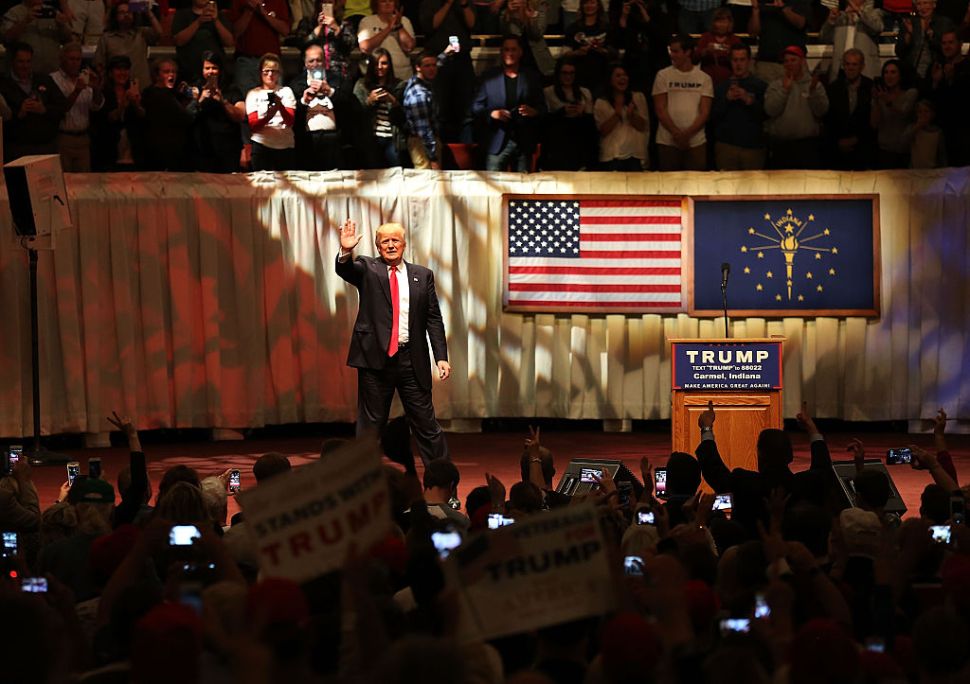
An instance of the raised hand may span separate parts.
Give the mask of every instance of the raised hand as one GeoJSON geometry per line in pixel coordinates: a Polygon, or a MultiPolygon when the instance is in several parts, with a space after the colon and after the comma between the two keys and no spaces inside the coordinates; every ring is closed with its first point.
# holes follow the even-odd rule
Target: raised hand
{"type": "Polygon", "coordinates": [[[355,222],[348,218],[339,228],[340,238],[340,244],[342,249],[349,252],[353,250],[359,243],[363,236],[356,234],[356,226],[355,222]]]}
{"type": "Polygon", "coordinates": [[[864,468],[865,451],[863,443],[858,438],[854,438],[847,444],[847,450],[853,455],[853,459],[855,464],[856,472],[861,472],[864,468]]]}
{"type": "Polygon", "coordinates": [[[801,410],[796,415],[796,419],[798,423],[803,430],[810,434],[817,434],[818,430],[809,411],[807,402],[803,401],[801,406],[801,410]]]}
{"type": "Polygon", "coordinates": [[[712,428],[715,421],[715,414],[713,402],[709,400],[708,404],[708,408],[699,415],[698,420],[698,425],[701,429],[708,428],[712,428]]]}
{"type": "Polygon", "coordinates": [[[485,477],[491,500],[494,512],[504,512],[505,499],[506,495],[506,489],[503,483],[496,477],[486,472],[485,477]]]}

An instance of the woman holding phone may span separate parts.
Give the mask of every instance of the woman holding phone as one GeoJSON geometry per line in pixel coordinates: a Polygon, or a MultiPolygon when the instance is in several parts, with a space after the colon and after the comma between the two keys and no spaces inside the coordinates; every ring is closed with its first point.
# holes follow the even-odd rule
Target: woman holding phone
{"type": "Polygon", "coordinates": [[[140,133],[146,112],[141,103],[141,93],[138,80],[131,77],[131,61],[126,55],[118,55],[109,59],[107,65],[107,76],[104,83],[104,103],[101,109],[91,114],[92,166],[93,171],[133,171],[140,156],[140,133]]]}
{"type": "Polygon", "coordinates": [[[252,170],[287,170],[295,167],[295,141],[293,127],[295,116],[296,101],[291,88],[280,85],[281,67],[280,57],[274,54],[266,54],[260,60],[259,67],[261,86],[250,90],[245,101],[245,109],[250,126],[252,146],[252,170]]]}
{"type": "Polygon", "coordinates": [[[355,86],[354,93],[369,116],[369,125],[364,128],[370,148],[371,166],[375,168],[388,168],[402,165],[402,150],[406,149],[405,120],[402,106],[404,82],[395,77],[392,55],[385,48],[376,48],[371,54],[365,76],[360,79],[355,86]]]}
{"type": "Polygon", "coordinates": [[[371,0],[372,14],[362,19],[358,32],[358,41],[361,51],[366,54],[372,54],[377,48],[382,48],[388,52],[394,67],[394,75],[398,80],[405,81],[413,74],[408,56],[415,46],[414,29],[409,19],[405,17],[399,0],[371,0]]]}
{"type": "Polygon", "coordinates": [[[186,108],[194,115],[193,144],[194,167],[199,171],[215,173],[230,173],[238,171],[242,142],[240,125],[246,118],[242,94],[226,79],[221,54],[209,51],[203,54],[203,66],[201,77],[195,84],[198,95],[186,108]]]}

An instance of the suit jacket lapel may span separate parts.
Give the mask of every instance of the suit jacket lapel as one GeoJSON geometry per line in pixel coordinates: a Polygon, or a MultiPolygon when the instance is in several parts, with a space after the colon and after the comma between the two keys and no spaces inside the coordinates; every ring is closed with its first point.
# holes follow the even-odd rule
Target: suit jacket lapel
{"type": "Polygon", "coordinates": [[[386,298],[388,305],[392,305],[390,290],[388,266],[386,264],[382,259],[377,259],[376,264],[378,271],[381,288],[386,298]]]}

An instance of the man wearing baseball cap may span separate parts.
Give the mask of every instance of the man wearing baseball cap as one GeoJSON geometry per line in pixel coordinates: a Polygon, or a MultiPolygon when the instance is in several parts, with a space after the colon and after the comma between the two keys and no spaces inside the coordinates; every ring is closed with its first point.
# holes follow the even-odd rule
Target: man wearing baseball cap
{"type": "Polygon", "coordinates": [[[819,149],[821,128],[820,123],[829,106],[827,95],[818,78],[811,76],[805,68],[805,49],[797,45],[790,45],[783,49],[783,76],[770,83],[765,95],[765,111],[768,117],[766,128],[769,138],[769,168],[780,169],[793,169],[818,168],[820,161],[819,149]]]}
{"type": "Polygon", "coordinates": [[[751,0],[752,12],[748,25],[749,35],[758,36],[758,48],[757,63],[754,71],[757,76],[768,83],[782,76],[783,51],[789,46],[796,46],[806,50],[806,30],[808,18],[811,14],[811,3],[807,0],[751,0]]]}

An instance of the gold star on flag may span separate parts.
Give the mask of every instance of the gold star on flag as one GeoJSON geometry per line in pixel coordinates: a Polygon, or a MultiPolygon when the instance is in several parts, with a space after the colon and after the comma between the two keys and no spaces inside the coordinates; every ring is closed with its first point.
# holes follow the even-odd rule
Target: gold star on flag
{"type": "Polygon", "coordinates": [[[831,253],[834,254],[838,254],[838,249],[837,247],[833,247],[831,250],[831,253]]]}
{"type": "Polygon", "coordinates": [[[746,274],[750,274],[750,268],[746,266],[745,266],[743,270],[743,273],[746,274]]]}
{"type": "Polygon", "coordinates": [[[741,248],[741,252],[743,253],[747,253],[748,249],[746,246],[742,246],[741,248]]]}
{"type": "Polygon", "coordinates": [[[815,218],[813,214],[809,214],[808,219],[810,221],[814,221],[815,219],[815,218]]]}
{"type": "Polygon", "coordinates": [[[777,301],[781,301],[782,299],[781,295],[780,294],[776,294],[775,296],[775,300],[777,301]]]}
{"type": "Polygon", "coordinates": [[[748,232],[750,235],[754,235],[756,231],[755,230],[753,227],[749,227],[748,232]]]}
{"type": "Polygon", "coordinates": [[[756,254],[757,258],[762,259],[764,258],[764,253],[760,251],[756,254]]]}
{"type": "Polygon", "coordinates": [[[822,258],[822,257],[821,253],[816,252],[815,255],[815,259],[817,260],[821,260],[822,258]]]}
{"type": "Polygon", "coordinates": [[[793,212],[791,212],[793,211],[789,208],[786,213],[789,216],[791,216],[793,212]]]}
{"type": "Polygon", "coordinates": [[[810,271],[806,273],[806,278],[809,279],[813,279],[813,275],[810,271]]]}
{"type": "Polygon", "coordinates": [[[817,287],[817,291],[820,292],[824,291],[823,290],[823,286],[822,285],[818,285],[817,287]]]}
{"type": "Polygon", "coordinates": [[[804,296],[802,295],[798,295],[798,301],[804,301],[804,296]]]}
{"type": "Polygon", "coordinates": [[[770,279],[773,278],[773,274],[772,271],[767,271],[766,276],[766,277],[770,279]]]}
{"type": "Polygon", "coordinates": [[[823,231],[823,235],[828,236],[830,235],[830,229],[826,228],[823,231]]]}
{"type": "Polygon", "coordinates": [[[756,286],[756,290],[759,291],[763,291],[763,287],[762,284],[758,283],[756,286]]]}
{"type": "Polygon", "coordinates": [[[837,273],[836,272],[834,268],[830,268],[828,272],[828,274],[833,276],[837,273]]]}
{"type": "Polygon", "coordinates": [[[764,218],[766,221],[771,219],[770,214],[766,213],[764,216],[764,218]]]}

